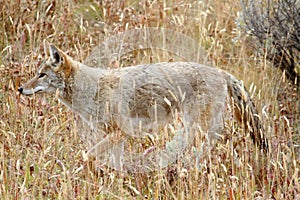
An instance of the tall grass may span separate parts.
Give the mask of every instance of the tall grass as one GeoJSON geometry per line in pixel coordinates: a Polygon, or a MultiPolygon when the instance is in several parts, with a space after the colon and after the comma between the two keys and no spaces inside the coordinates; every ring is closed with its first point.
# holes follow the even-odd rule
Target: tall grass
{"type": "MultiPolygon", "coordinates": [[[[264,58],[255,56],[247,39],[236,27],[235,21],[240,10],[238,1],[212,1],[208,0],[195,2],[191,1],[141,1],[117,1],[5,1],[0,4],[1,31],[0,48],[0,72],[2,80],[0,84],[0,120],[0,139],[1,143],[0,162],[0,199],[124,199],[139,198],[160,199],[299,199],[300,188],[299,181],[299,112],[293,91],[280,72],[274,70],[264,58]],[[95,172],[94,168],[90,163],[83,160],[82,153],[86,148],[79,136],[77,125],[77,117],[58,102],[54,96],[38,95],[31,98],[20,96],[16,91],[17,87],[33,75],[43,55],[42,45],[44,39],[54,43],[77,60],[83,61],[94,46],[112,35],[129,29],[148,26],[167,28],[190,36],[204,48],[217,67],[225,69],[241,79],[248,88],[256,104],[271,144],[270,155],[262,156],[254,148],[251,140],[231,122],[227,122],[224,137],[210,153],[209,155],[201,160],[201,168],[187,168],[175,165],[166,171],[132,175],[115,171],[102,167],[95,172]]],[[[173,56],[153,51],[143,51],[130,57],[132,63],[167,61],[173,56]]]]}

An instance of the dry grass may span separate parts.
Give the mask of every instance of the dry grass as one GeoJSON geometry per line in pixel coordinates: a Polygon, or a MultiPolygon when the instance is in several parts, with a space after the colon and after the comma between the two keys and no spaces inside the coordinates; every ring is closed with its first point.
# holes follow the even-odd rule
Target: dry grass
{"type": "MultiPolygon", "coordinates": [[[[161,4],[157,1],[103,1],[99,3],[95,1],[24,1],[4,1],[0,3],[0,22],[1,28],[0,51],[0,72],[2,79],[0,86],[0,139],[1,143],[0,162],[0,199],[103,199],[144,199],[272,199],[300,199],[299,168],[299,146],[300,142],[299,107],[295,93],[284,80],[281,73],[271,68],[264,59],[255,57],[247,41],[236,28],[235,23],[239,9],[238,1],[231,0],[223,1],[200,0],[198,4],[185,1],[165,1],[161,4]],[[42,52],[43,39],[47,39],[60,47],[78,60],[83,61],[90,51],[92,47],[115,33],[138,27],[151,27],[167,28],[191,37],[203,46],[216,66],[227,70],[244,81],[257,105],[271,144],[271,153],[263,159],[253,146],[252,141],[231,123],[227,123],[225,139],[218,144],[207,158],[203,158],[201,168],[197,169],[187,169],[181,166],[174,166],[167,172],[157,172],[141,175],[132,175],[105,169],[96,175],[89,164],[83,161],[82,153],[86,148],[80,139],[74,114],[58,103],[54,97],[40,95],[29,98],[17,95],[16,88],[31,77],[35,70],[42,52]]],[[[132,63],[166,61],[170,60],[170,55],[145,51],[133,58],[132,63]]]]}

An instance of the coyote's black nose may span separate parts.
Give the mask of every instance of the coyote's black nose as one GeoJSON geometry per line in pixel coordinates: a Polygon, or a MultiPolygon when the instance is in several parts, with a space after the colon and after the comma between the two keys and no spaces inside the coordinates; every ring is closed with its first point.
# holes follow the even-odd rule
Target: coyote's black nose
{"type": "Polygon", "coordinates": [[[22,94],[23,88],[21,87],[19,87],[18,90],[20,93],[21,94],[22,94]]]}

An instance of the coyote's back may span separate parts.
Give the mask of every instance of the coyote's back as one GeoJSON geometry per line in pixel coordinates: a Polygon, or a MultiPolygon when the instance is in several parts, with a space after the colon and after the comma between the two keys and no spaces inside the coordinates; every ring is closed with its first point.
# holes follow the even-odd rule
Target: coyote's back
{"type": "Polygon", "coordinates": [[[224,126],[223,118],[227,105],[232,105],[236,118],[250,133],[255,143],[262,149],[268,150],[267,140],[258,115],[254,105],[243,85],[236,78],[224,71],[218,69],[195,63],[184,62],[162,63],[135,66],[118,69],[97,69],[89,67],[75,61],[51,44],[46,50],[48,57],[39,68],[35,77],[19,88],[19,92],[26,95],[31,95],[35,93],[57,93],[60,100],[67,106],[77,113],[99,134],[108,135],[105,139],[96,145],[99,152],[123,140],[127,137],[135,137],[145,134],[156,133],[166,125],[173,122],[177,118],[182,118],[188,138],[182,148],[186,148],[194,138],[193,132],[200,130],[212,138],[222,133],[224,126]],[[121,136],[117,139],[112,137],[110,133],[115,130],[121,130],[121,136]]]}

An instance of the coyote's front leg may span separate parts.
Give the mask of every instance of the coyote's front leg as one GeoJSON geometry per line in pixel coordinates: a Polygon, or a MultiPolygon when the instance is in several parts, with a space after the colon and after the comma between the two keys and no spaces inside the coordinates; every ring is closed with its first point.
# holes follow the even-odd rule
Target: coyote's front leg
{"type": "Polygon", "coordinates": [[[87,156],[94,155],[96,156],[101,154],[105,152],[105,151],[109,151],[111,155],[109,162],[110,166],[118,170],[122,170],[123,166],[123,159],[124,145],[125,135],[120,131],[116,131],[116,132],[108,134],[107,136],[87,151],[87,156]]]}

